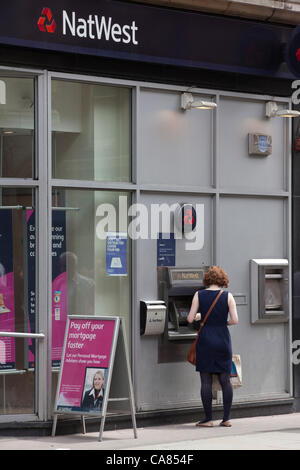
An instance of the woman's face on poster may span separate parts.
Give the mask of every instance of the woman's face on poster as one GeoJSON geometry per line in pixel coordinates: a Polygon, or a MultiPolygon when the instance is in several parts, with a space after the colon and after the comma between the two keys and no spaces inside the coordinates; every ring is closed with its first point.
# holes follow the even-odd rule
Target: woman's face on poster
{"type": "Polygon", "coordinates": [[[100,373],[96,373],[93,380],[93,384],[95,389],[97,390],[101,390],[103,387],[104,383],[104,379],[100,373]]]}

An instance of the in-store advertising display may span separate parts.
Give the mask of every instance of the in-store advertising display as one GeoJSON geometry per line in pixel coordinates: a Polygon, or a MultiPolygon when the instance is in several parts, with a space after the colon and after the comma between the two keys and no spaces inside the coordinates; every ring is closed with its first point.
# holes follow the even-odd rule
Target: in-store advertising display
{"type": "MultiPolygon", "coordinates": [[[[61,358],[67,314],[67,288],[66,255],[66,216],[65,211],[53,210],[52,213],[52,326],[53,330],[52,337],[52,367],[59,367],[61,358]]],[[[27,210],[27,267],[28,275],[27,279],[28,323],[29,332],[35,332],[35,323],[36,301],[35,284],[36,280],[35,273],[35,255],[36,245],[35,214],[35,210],[27,210]]],[[[28,357],[29,363],[29,367],[34,367],[35,355],[35,342],[29,339],[29,352],[28,357]]]]}
{"type": "Polygon", "coordinates": [[[119,232],[108,232],[106,239],[106,274],[109,276],[127,276],[127,234],[119,232]]]}
{"type": "MultiPolygon", "coordinates": [[[[15,295],[13,247],[13,229],[12,210],[8,209],[1,209],[0,212],[0,331],[11,332],[15,331],[15,295]]],[[[7,370],[15,368],[15,339],[11,337],[0,337],[0,370],[7,370]]]]}
{"type": "Polygon", "coordinates": [[[56,410],[62,412],[84,412],[88,414],[102,414],[103,402],[105,393],[113,339],[114,338],[115,320],[103,320],[88,318],[80,318],[76,319],[74,315],[69,321],[66,330],[64,349],[64,353],[62,359],[60,386],[57,399],[56,410]]]}

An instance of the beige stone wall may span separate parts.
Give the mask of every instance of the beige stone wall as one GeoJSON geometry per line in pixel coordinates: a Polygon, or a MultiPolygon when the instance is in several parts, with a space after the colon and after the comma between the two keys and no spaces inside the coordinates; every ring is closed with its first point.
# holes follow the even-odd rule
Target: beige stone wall
{"type": "Polygon", "coordinates": [[[196,10],[211,13],[221,14],[231,16],[236,16],[253,19],[296,25],[300,24],[300,0],[233,0],[229,1],[225,0],[140,0],[140,2],[178,8],[183,8],[191,10],[196,10]]]}

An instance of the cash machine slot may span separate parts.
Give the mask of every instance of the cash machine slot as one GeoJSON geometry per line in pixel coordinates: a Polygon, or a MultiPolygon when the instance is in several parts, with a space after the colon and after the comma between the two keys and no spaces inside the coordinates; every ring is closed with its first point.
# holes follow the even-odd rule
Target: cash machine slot
{"type": "Polygon", "coordinates": [[[264,296],[265,316],[272,315],[272,316],[277,315],[281,316],[284,315],[284,293],[283,289],[284,283],[284,276],[279,270],[273,269],[271,270],[266,270],[264,276],[265,289],[264,296]]]}
{"type": "Polygon", "coordinates": [[[251,323],[281,323],[289,321],[289,267],[287,259],[251,259],[250,263],[251,289],[251,323]]]}
{"type": "Polygon", "coordinates": [[[197,330],[194,325],[187,322],[187,318],[193,297],[196,291],[204,288],[202,280],[206,268],[177,268],[159,267],[158,272],[159,297],[166,303],[168,308],[167,315],[168,321],[165,333],[169,341],[193,339],[197,336],[197,330]]]}

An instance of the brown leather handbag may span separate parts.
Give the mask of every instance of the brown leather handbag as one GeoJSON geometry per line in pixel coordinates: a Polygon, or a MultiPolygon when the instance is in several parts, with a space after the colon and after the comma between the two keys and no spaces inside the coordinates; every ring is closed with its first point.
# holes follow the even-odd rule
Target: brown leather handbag
{"type": "Polygon", "coordinates": [[[199,335],[201,331],[207,320],[207,319],[218,300],[223,292],[223,290],[221,290],[213,302],[200,325],[197,336],[192,345],[188,353],[187,360],[189,362],[193,365],[196,365],[196,346],[199,335]]]}

